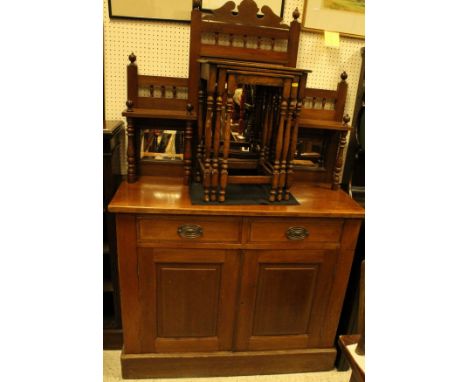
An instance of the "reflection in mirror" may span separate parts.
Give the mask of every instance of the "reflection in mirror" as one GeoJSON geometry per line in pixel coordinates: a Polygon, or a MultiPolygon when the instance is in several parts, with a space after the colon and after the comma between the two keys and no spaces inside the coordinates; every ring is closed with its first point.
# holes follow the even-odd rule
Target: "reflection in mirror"
{"type": "Polygon", "coordinates": [[[279,114],[280,88],[268,86],[239,84],[234,92],[233,97],[233,110],[231,124],[231,134],[230,157],[237,158],[258,158],[260,155],[262,158],[273,157],[276,138],[272,133],[279,121],[279,114]]]}
{"type": "Polygon", "coordinates": [[[236,154],[244,156],[256,150],[255,139],[255,134],[254,107],[255,87],[246,85],[239,84],[233,95],[233,110],[231,124],[231,134],[232,140],[230,146],[231,153],[235,158],[236,154]]]}
{"type": "Polygon", "coordinates": [[[145,129],[141,131],[141,135],[140,158],[147,160],[183,160],[183,132],[174,130],[145,129]]]}
{"type": "Polygon", "coordinates": [[[301,129],[298,139],[295,156],[293,162],[294,166],[306,167],[313,169],[323,169],[325,165],[325,156],[329,143],[329,134],[324,134],[317,130],[313,131],[301,129]]]}

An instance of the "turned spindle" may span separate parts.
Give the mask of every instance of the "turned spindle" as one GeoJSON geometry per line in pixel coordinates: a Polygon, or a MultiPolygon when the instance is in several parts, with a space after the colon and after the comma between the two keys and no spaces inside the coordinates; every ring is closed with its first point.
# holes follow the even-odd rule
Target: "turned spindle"
{"type": "Polygon", "coordinates": [[[135,146],[134,133],[135,129],[134,128],[133,119],[127,117],[127,136],[128,140],[127,149],[127,162],[128,166],[127,173],[127,179],[128,183],[133,183],[137,181],[136,172],[136,167],[135,146]]]}
{"type": "MultiPolygon", "coordinates": [[[[344,149],[347,140],[348,130],[340,132],[340,140],[335,163],[335,167],[333,173],[333,179],[332,190],[338,190],[340,185],[339,183],[340,179],[340,175],[342,170],[343,164],[343,157],[344,149]]],[[[343,118],[343,125],[347,127],[350,120],[348,113],[343,118]]]]}
{"type": "Polygon", "coordinates": [[[135,103],[138,97],[138,69],[136,63],[135,65],[136,57],[133,51],[128,57],[130,62],[127,66],[127,101],[126,103],[127,107],[127,111],[133,111],[133,107],[139,107],[135,103]]]}
{"type": "MultiPolygon", "coordinates": [[[[192,142],[192,121],[186,121],[186,124],[184,134],[184,184],[189,184],[191,175],[191,170],[192,162],[191,164],[192,142]]],[[[188,103],[186,107],[188,114],[191,114],[193,110],[193,104],[188,103]]]]}
{"type": "Polygon", "coordinates": [[[204,201],[209,203],[210,199],[211,177],[211,155],[212,133],[212,128],[213,110],[214,100],[213,93],[209,92],[206,103],[207,107],[205,123],[205,130],[204,137],[205,141],[204,160],[203,180],[204,192],[204,201]]]}
{"type": "Polygon", "coordinates": [[[204,91],[199,89],[198,96],[198,118],[197,123],[198,127],[197,134],[197,140],[196,161],[197,165],[195,166],[196,168],[195,178],[196,182],[201,182],[201,176],[198,164],[202,159],[203,153],[203,118],[204,96],[204,91]]]}
{"type": "Polygon", "coordinates": [[[343,117],[344,111],[346,98],[348,87],[346,80],[348,77],[347,73],[344,71],[340,74],[341,80],[338,84],[337,89],[337,95],[335,103],[335,121],[339,122],[340,121],[345,117],[343,117]]]}

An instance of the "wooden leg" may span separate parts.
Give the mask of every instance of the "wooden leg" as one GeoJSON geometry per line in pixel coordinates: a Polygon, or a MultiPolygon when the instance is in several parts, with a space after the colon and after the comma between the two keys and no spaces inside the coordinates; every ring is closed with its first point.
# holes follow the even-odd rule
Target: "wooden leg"
{"type": "Polygon", "coordinates": [[[187,185],[189,184],[191,176],[191,171],[192,165],[191,161],[192,143],[192,121],[187,121],[186,124],[184,136],[184,184],[187,185]]]}
{"type": "Polygon", "coordinates": [[[196,166],[195,178],[196,182],[201,182],[201,169],[198,165],[202,159],[203,153],[203,125],[204,127],[203,118],[204,94],[204,90],[200,90],[198,94],[199,107],[198,108],[197,132],[197,141],[196,162],[196,166]]]}
{"type": "Polygon", "coordinates": [[[273,130],[277,129],[278,123],[279,112],[278,111],[279,96],[277,94],[273,94],[272,99],[272,105],[270,113],[270,117],[268,127],[266,144],[265,151],[265,161],[271,162],[270,154],[270,147],[273,147],[272,139],[273,135],[273,130]]]}
{"type": "Polygon", "coordinates": [[[286,186],[284,198],[286,200],[290,200],[290,191],[293,181],[293,162],[297,144],[299,125],[299,118],[301,110],[302,104],[300,100],[296,105],[296,111],[294,115],[293,130],[291,137],[288,158],[287,167],[286,186]]]}
{"type": "Polygon", "coordinates": [[[200,142],[197,146],[196,161],[195,166],[196,170],[195,171],[195,181],[197,182],[201,182],[202,180],[202,166],[200,166],[200,163],[202,163],[203,157],[203,141],[200,141],[200,142]]]}
{"type": "Polygon", "coordinates": [[[334,169],[333,174],[333,182],[332,189],[334,190],[338,190],[340,186],[339,182],[340,178],[341,171],[343,166],[343,156],[344,148],[346,144],[346,140],[348,132],[344,131],[340,133],[340,140],[337,155],[334,169]]]}
{"type": "Polygon", "coordinates": [[[213,158],[212,161],[211,183],[211,187],[210,200],[212,201],[216,201],[217,199],[218,186],[219,176],[219,172],[218,168],[219,168],[218,160],[215,158],[213,158]]]}
{"type": "Polygon", "coordinates": [[[205,135],[204,133],[205,141],[204,174],[204,178],[203,182],[204,188],[204,201],[209,203],[210,199],[211,177],[211,155],[212,133],[213,105],[213,95],[209,94],[207,98],[207,108],[205,124],[205,135]]]}
{"type": "Polygon", "coordinates": [[[218,95],[216,105],[217,105],[216,112],[216,119],[214,135],[213,144],[213,155],[211,163],[211,188],[210,201],[217,201],[217,196],[219,176],[219,166],[218,162],[220,133],[220,129],[221,109],[222,99],[218,95]]]}
{"type": "Polygon", "coordinates": [[[282,148],[283,142],[283,138],[284,126],[286,118],[286,113],[288,105],[287,99],[289,98],[289,93],[285,95],[283,90],[283,95],[280,110],[280,119],[277,132],[275,153],[275,157],[273,169],[273,176],[270,193],[269,200],[270,202],[274,202],[276,200],[276,196],[279,183],[280,159],[282,148]]]}
{"type": "Polygon", "coordinates": [[[286,185],[287,164],[288,160],[288,155],[290,148],[291,131],[291,127],[293,116],[293,112],[296,107],[296,100],[291,100],[289,107],[287,120],[286,124],[286,128],[284,134],[283,144],[281,158],[281,165],[280,172],[278,189],[277,198],[278,201],[281,201],[283,197],[283,191],[286,185]]]}
{"type": "Polygon", "coordinates": [[[266,94],[265,111],[263,121],[262,137],[261,144],[260,159],[260,163],[264,163],[266,158],[266,151],[268,134],[270,123],[272,119],[272,112],[271,99],[272,98],[267,95],[266,94]]]}
{"type": "Polygon", "coordinates": [[[136,160],[134,132],[134,126],[132,118],[127,118],[127,136],[128,140],[127,147],[127,164],[128,162],[127,179],[128,183],[132,183],[136,182],[137,178],[136,173],[136,160]]]}
{"type": "Polygon", "coordinates": [[[228,90],[228,94],[226,114],[226,119],[224,125],[223,155],[221,169],[219,200],[220,202],[224,202],[225,200],[226,189],[228,180],[228,161],[230,145],[231,131],[231,121],[233,110],[233,96],[235,88],[234,76],[229,77],[228,90]]]}

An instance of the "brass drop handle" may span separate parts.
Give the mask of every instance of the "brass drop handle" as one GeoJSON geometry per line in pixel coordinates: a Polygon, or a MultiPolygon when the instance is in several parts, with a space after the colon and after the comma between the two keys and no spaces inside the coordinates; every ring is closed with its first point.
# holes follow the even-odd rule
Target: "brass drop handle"
{"type": "Polygon", "coordinates": [[[201,237],[203,234],[203,229],[201,226],[193,224],[186,224],[179,226],[177,231],[179,235],[181,238],[190,239],[195,239],[201,237]]]}
{"type": "Polygon", "coordinates": [[[286,237],[290,240],[303,240],[309,236],[309,233],[307,229],[303,227],[291,227],[287,229],[286,233],[286,237]]]}

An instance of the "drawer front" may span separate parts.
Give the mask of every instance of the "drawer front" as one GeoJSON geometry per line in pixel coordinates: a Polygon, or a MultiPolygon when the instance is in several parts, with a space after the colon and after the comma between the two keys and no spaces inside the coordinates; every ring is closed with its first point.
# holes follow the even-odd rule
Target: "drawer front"
{"type": "Polygon", "coordinates": [[[241,219],[227,217],[217,218],[190,216],[172,217],[163,216],[159,217],[139,217],[137,223],[137,237],[140,242],[168,241],[175,242],[212,242],[235,243],[240,242],[241,236],[241,219]]]}
{"type": "Polygon", "coordinates": [[[344,221],[340,219],[265,219],[255,219],[250,222],[250,227],[248,237],[248,241],[254,243],[279,242],[299,243],[314,242],[322,242],[337,243],[340,241],[343,222],[344,221]]]}

